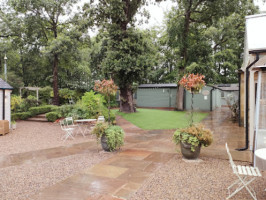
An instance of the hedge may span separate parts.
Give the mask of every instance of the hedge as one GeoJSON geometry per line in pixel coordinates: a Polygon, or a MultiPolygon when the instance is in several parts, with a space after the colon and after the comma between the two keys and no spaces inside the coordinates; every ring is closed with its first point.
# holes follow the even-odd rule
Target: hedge
{"type": "Polygon", "coordinates": [[[29,112],[20,112],[22,113],[17,113],[11,114],[11,120],[13,121],[20,120],[24,120],[32,116],[33,115],[29,112]]]}
{"type": "Polygon", "coordinates": [[[40,114],[51,112],[56,106],[52,105],[44,105],[46,106],[32,107],[30,108],[29,111],[32,115],[33,116],[40,114]]]}
{"type": "Polygon", "coordinates": [[[53,122],[57,119],[59,118],[59,114],[56,112],[50,112],[46,114],[46,117],[49,122],[53,122]]]}

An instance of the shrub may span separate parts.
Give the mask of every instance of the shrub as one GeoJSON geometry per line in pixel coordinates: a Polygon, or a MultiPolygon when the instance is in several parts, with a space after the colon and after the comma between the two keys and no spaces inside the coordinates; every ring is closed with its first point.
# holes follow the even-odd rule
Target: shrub
{"type": "Polygon", "coordinates": [[[46,106],[34,107],[29,108],[29,111],[32,115],[33,116],[40,114],[47,113],[47,112],[51,112],[54,107],[57,107],[53,105],[44,105],[46,106]]]}
{"type": "Polygon", "coordinates": [[[30,107],[34,107],[38,105],[40,103],[36,100],[38,99],[34,96],[30,96],[32,95],[29,96],[25,99],[23,101],[20,106],[20,109],[19,110],[23,112],[27,112],[28,111],[30,107]]]}
{"type": "Polygon", "coordinates": [[[65,117],[70,116],[70,114],[74,108],[74,105],[62,105],[64,106],[60,106],[58,109],[58,111],[57,111],[60,117],[65,117]]]}
{"type": "Polygon", "coordinates": [[[51,99],[51,92],[53,91],[52,87],[48,86],[45,87],[40,89],[39,92],[39,98],[42,103],[49,104],[51,99]]]}
{"type": "Polygon", "coordinates": [[[177,130],[174,134],[173,137],[173,142],[174,140],[175,144],[179,144],[180,142],[185,143],[191,144],[191,151],[195,151],[195,147],[199,145],[207,147],[208,146],[212,143],[213,139],[213,136],[211,130],[207,129],[206,130],[202,124],[196,125],[194,124],[189,127],[177,130]]]}
{"type": "Polygon", "coordinates": [[[92,132],[92,134],[96,135],[97,140],[99,141],[103,134],[105,134],[105,130],[108,128],[108,124],[103,122],[99,122],[101,123],[97,123],[93,129],[92,132]]]}
{"type": "Polygon", "coordinates": [[[88,92],[86,92],[82,98],[82,103],[88,107],[88,110],[90,114],[90,116],[95,116],[102,110],[107,107],[104,106],[105,100],[104,96],[100,94],[96,94],[92,91],[88,92]]]}
{"type": "Polygon", "coordinates": [[[21,103],[22,105],[23,100],[20,96],[12,95],[11,96],[11,111],[17,112],[19,110],[21,103]]]}
{"type": "Polygon", "coordinates": [[[58,120],[59,116],[57,112],[48,112],[50,113],[46,113],[46,117],[49,122],[54,122],[57,118],[58,120]]]}
{"type": "Polygon", "coordinates": [[[18,119],[23,120],[24,120],[32,116],[30,112],[22,112],[20,113],[15,113],[11,114],[11,120],[13,121],[20,120],[18,119]]]}
{"type": "Polygon", "coordinates": [[[124,143],[124,134],[125,134],[123,130],[120,126],[110,126],[109,128],[105,130],[105,132],[107,139],[107,144],[110,151],[112,151],[116,149],[121,147],[124,143]]]}

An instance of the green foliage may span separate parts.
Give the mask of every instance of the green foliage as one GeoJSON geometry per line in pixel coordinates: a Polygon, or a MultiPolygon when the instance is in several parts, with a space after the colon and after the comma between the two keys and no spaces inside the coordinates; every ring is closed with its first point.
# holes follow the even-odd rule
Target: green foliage
{"type": "Polygon", "coordinates": [[[59,116],[57,112],[48,112],[50,113],[46,113],[46,117],[49,122],[53,122],[59,118],[59,116]]]}
{"type": "Polygon", "coordinates": [[[15,113],[11,114],[11,120],[13,121],[20,120],[24,120],[31,117],[32,116],[30,112],[23,112],[19,113],[15,113]]]}
{"type": "Polygon", "coordinates": [[[104,103],[106,103],[104,96],[100,94],[96,94],[92,91],[88,92],[86,92],[82,98],[82,103],[87,106],[89,113],[93,116],[95,116],[105,108],[104,103]]]}
{"type": "Polygon", "coordinates": [[[104,135],[107,128],[109,127],[107,123],[106,123],[101,122],[97,123],[94,127],[92,131],[92,134],[96,135],[97,141],[99,141],[102,136],[103,135],[104,135]]]}
{"type": "Polygon", "coordinates": [[[124,136],[125,134],[123,130],[120,126],[109,126],[105,131],[105,135],[106,133],[108,147],[110,151],[114,151],[116,149],[121,147],[124,143],[124,136]]]}
{"type": "Polygon", "coordinates": [[[64,88],[59,90],[60,104],[64,104],[69,103],[69,100],[73,100],[75,96],[75,91],[73,90],[71,90],[67,88],[64,88]]]}
{"type": "Polygon", "coordinates": [[[12,95],[11,96],[11,111],[13,112],[17,112],[19,109],[21,103],[22,105],[23,100],[20,96],[12,95]]]}
{"type": "Polygon", "coordinates": [[[65,117],[70,116],[70,114],[72,111],[74,107],[74,105],[62,105],[64,106],[60,106],[57,112],[58,112],[59,116],[61,117],[65,117]]]}
{"type": "Polygon", "coordinates": [[[208,129],[206,129],[202,126],[204,125],[196,125],[194,124],[186,128],[181,129],[176,131],[173,136],[173,140],[175,144],[179,144],[180,142],[185,143],[191,144],[191,151],[195,152],[195,147],[197,147],[199,145],[207,147],[208,146],[212,143],[213,139],[212,132],[208,129]]]}
{"type": "Polygon", "coordinates": [[[45,87],[40,89],[39,92],[39,98],[42,103],[49,104],[51,99],[51,93],[53,89],[49,86],[47,86],[45,87]]]}
{"type": "Polygon", "coordinates": [[[114,151],[116,149],[121,147],[124,143],[124,136],[125,134],[122,128],[118,126],[110,126],[106,123],[104,123],[100,122],[99,124],[98,122],[94,128],[93,127],[92,134],[96,135],[97,141],[99,142],[102,136],[105,135],[107,139],[107,144],[110,151],[114,151]]]}
{"type": "Polygon", "coordinates": [[[57,106],[49,105],[44,105],[46,106],[33,107],[29,108],[29,111],[33,117],[34,116],[40,114],[51,112],[54,107],[55,107],[57,106]]]}
{"type": "Polygon", "coordinates": [[[20,106],[19,111],[26,112],[32,107],[33,107],[37,106],[39,102],[38,102],[36,97],[34,96],[29,95],[26,99],[23,99],[23,101],[20,106]]]}

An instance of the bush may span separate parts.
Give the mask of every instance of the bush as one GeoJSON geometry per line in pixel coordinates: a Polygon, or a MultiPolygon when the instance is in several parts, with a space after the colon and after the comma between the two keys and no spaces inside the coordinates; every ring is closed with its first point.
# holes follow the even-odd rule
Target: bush
{"type": "Polygon", "coordinates": [[[99,123],[97,123],[93,129],[92,132],[92,134],[96,135],[97,140],[99,141],[103,134],[105,134],[105,130],[108,128],[108,124],[104,122],[105,123],[101,122],[99,123]]]}
{"type": "Polygon", "coordinates": [[[70,116],[73,109],[74,109],[74,105],[62,105],[64,106],[60,106],[58,109],[58,111],[56,111],[59,115],[61,117],[65,117],[70,116]]]}
{"type": "Polygon", "coordinates": [[[46,117],[49,122],[53,122],[59,118],[59,116],[57,112],[50,112],[46,114],[46,117]]]}
{"type": "Polygon", "coordinates": [[[20,106],[19,110],[23,112],[27,112],[28,111],[30,107],[34,107],[38,105],[40,103],[36,100],[38,99],[34,96],[30,96],[32,95],[29,96],[25,99],[23,101],[20,106]]]}
{"type": "Polygon", "coordinates": [[[22,105],[23,100],[20,96],[12,95],[11,96],[11,111],[17,112],[19,110],[21,103],[22,105]]]}
{"type": "Polygon", "coordinates": [[[82,103],[86,106],[87,106],[89,113],[90,116],[97,116],[98,113],[106,107],[104,106],[105,100],[104,96],[100,94],[96,94],[92,91],[88,92],[86,92],[82,98],[82,103]]]}
{"type": "Polygon", "coordinates": [[[20,120],[18,119],[23,120],[27,119],[32,116],[30,112],[20,112],[22,113],[17,113],[11,114],[11,120],[13,121],[20,120]]]}
{"type": "Polygon", "coordinates": [[[107,144],[110,151],[112,151],[116,149],[121,147],[124,143],[124,134],[125,134],[123,130],[120,126],[110,126],[109,128],[105,130],[105,132],[107,139],[107,144]]]}
{"type": "Polygon", "coordinates": [[[51,112],[54,107],[57,107],[53,105],[44,105],[46,106],[34,107],[29,108],[29,111],[32,115],[33,116],[40,114],[47,113],[47,112],[51,112]]]}
{"type": "Polygon", "coordinates": [[[51,99],[51,92],[53,91],[52,87],[48,86],[47,87],[41,88],[39,91],[39,98],[42,103],[49,104],[51,99]]]}

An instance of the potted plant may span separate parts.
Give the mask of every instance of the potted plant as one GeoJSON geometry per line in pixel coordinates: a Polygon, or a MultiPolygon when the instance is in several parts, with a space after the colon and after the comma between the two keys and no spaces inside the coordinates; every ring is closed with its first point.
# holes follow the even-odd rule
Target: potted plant
{"type": "Polygon", "coordinates": [[[99,142],[100,140],[102,148],[106,151],[113,151],[121,147],[124,143],[124,134],[125,134],[123,130],[120,126],[111,126],[106,123],[102,122],[98,123],[97,123],[92,131],[92,134],[96,135],[97,141],[99,142]]]}
{"type": "Polygon", "coordinates": [[[205,85],[204,76],[199,74],[188,74],[183,76],[181,80],[179,81],[179,85],[183,87],[192,94],[191,102],[191,106],[190,121],[189,126],[185,128],[177,130],[174,134],[173,137],[173,141],[177,144],[181,143],[181,152],[184,157],[188,159],[196,159],[199,155],[201,146],[209,146],[212,142],[213,138],[212,137],[212,133],[209,129],[205,129],[203,125],[199,124],[194,124],[193,121],[193,102],[194,94],[198,94],[205,85]]]}
{"type": "Polygon", "coordinates": [[[192,124],[191,126],[181,129],[177,130],[174,134],[173,137],[173,141],[177,144],[181,143],[181,152],[184,157],[188,159],[197,159],[200,153],[201,146],[205,146],[205,147],[209,146],[212,142],[213,140],[212,133],[209,129],[205,129],[203,125],[201,124],[192,124]]]}
{"type": "Polygon", "coordinates": [[[14,130],[16,129],[16,121],[11,121],[11,129],[14,130]]]}

